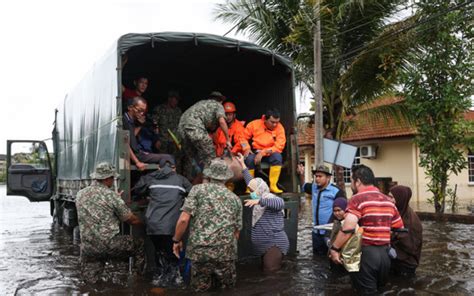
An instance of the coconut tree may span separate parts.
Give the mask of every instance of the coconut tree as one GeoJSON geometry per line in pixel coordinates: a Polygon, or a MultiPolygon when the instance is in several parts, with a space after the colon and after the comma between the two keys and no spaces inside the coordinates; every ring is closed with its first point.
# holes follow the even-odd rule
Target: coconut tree
{"type": "MultiPolygon", "coordinates": [[[[319,0],[322,44],[322,89],[327,135],[336,139],[341,138],[349,122],[350,115],[354,113],[357,107],[370,102],[378,97],[392,93],[397,85],[398,72],[403,62],[402,57],[417,39],[413,37],[413,31],[406,29],[416,22],[418,16],[407,14],[412,3],[408,0],[351,0],[319,0]],[[399,21],[398,15],[408,15],[399,21]]],[[[254,42],[288,56],[293,60],[297,82],[313,91],[313,31],[315,22],[314,11],[315,0],[268,0],[264,1],[246,0],[229,0],[222,4],[218,4],[215,11],[216,19],[235,25],[236,32],[248,35],[254,42]]],[[[403,113],[403,103],[395,105],[368,109],[364,112],[379,114],[385,112],[395,114],[398,119],[403,113]]],[[[343,189],[342,169],[336,167],[336,178],[343,189]]]]}

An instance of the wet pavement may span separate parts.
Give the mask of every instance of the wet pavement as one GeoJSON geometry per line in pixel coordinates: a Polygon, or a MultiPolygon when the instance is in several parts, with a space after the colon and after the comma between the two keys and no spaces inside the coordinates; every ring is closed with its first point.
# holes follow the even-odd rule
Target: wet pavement
{"type": "MultiPolygon", "coordinates": [[[[109,266],[110,274],[106,284],[87,286],[80,279],[78,259],[79,247],[73,243],[71,234],[54,226],[50,217],[48,203],[30,203],[25,197],[5,197],[5,186],[0,185],[0,295],[88,295],[190,295],[188,290],[168,290],[154,289],[148,280],[134,275],[128,275],[128,265],[109,266]]],[[[421,263],[417,271],[417,278],[409,281],[393,278],[386,288],[385,295],[474,295],[474,225],[424,221],[424,244],[421,263]]],[[[250,264],[238,264],[238,282],[235,288],[223,291],[215,291],[204,295],[352,295],[349,277],[337,277],[328,272],[328,262],[326,258],[312,257],[310,235],[311,227],[309,203],[302,198],[302,209],[300,213],[298,244],[299,254],[295,257],[285,259],[284,268],[279,272],[269,275],[262,274],[258,266],[250,264]]]]}

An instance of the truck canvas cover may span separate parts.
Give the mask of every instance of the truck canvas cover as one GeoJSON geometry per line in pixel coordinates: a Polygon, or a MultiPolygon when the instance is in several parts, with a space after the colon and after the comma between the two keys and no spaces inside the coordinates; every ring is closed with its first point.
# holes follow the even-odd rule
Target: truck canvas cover
{"type": "MultiPolygon", "coordinates": [[[[187,97],[192,97],[194,101],[185,101],[180,103],[183,110],[215,88],[221,90],[221,85],[226,85],[225,91],[235,89],[242,102],[252,102],[254,108],[250,108],[244,121],[259,117],[266,106],[277,106],[282,112],[281,120],[284,125],[292,127],[295,120],[292,65],[288,59],[273,52],[250,43],[210,34],[165,32],[164,33],[128,34],[120,37],[102,59],[96,62],[79,84],[65,98],[57,113],[56,130],[58,134],[57,150],[58,178],[62,180],[78,180],[89,179],[97,163],[104,161],[108,161],[118,166],[119,161],[118,140],[117,132],[121,125],[121,115],[122,111],[121,96],[122,79],[130,79],[142,69],[157,76],[151,83],[163,84],[163,93],[171,87],[164,82],[166,77],[180,74],[183,82],[191,81],[195,84],[186,87],[195,91],[187,97]],[[241,90],[242,82],[249,86],[249,90],[241,90]],[[220,58],[222,62],[226,69],[219,69],[220,58]],[[210,85],[203,85],[203,81],[212,81],[210,85]],[[254,66],[256,71],[248,70],[254,66]],[[238,69],[247,69],[246,73],[238,69]],[[227,77],[222,77],[227,72],[227,77]]],[[[164,97],[160,92],[156,97],[164,97]]]]}

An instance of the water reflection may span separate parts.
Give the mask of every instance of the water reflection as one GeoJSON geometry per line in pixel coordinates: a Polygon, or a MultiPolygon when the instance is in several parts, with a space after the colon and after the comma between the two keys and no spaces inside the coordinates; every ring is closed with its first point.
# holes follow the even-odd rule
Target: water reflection
{"type": "MultiPolygon", "coordinates": [[[[106,284],[86,287],[79,278],[78,247],[72,243],[72,236],[68,233],[52,226],[48,203],[31,203],[24,197],[6,197],[4,186],[0,186],[0,295],[26,295],[73,294],[88,293],[96,295],[169,295],[189,295],[189,291],[175,290],[165,291],[153,288],[146,279],[129,275],[126,263],[121,266],[109,266],[110,274],[106,284]]],[[[422,256],[417,278],[409,282],[396,279],[392,279],[386,290],[386,295],[444,295],[448,294],[463,295],[474,295],[474,240],[472,236],[474,225],[452,224],[424,221],[424,242],[422,256]]],[[[234,289],[210,292],[205,295],[351,295],[351,290],[349,276],[338,278],[328,272],[328,262],[326,258],[313,258],[311,246],[311,218],[310,203],[303,198],[300,216],[298,242],[299,255],[285,260],[284,268],[275,274],[263,275],[256,264],[238,264],[238,283],[234,289]]]]}

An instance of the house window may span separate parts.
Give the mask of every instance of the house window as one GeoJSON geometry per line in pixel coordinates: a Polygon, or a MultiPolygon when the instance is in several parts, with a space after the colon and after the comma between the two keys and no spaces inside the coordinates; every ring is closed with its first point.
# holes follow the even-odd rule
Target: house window
{"type": "Polygon", "coordinates": [[[469,183],[470,183],[474,184],[474,153],[473,151],[469,151],[468,154],[468,173],[469,183]]]}
{"type": "MultiPolygon", "coordinates": [[[[351,169],[345,168],[344,169],[343,174],[345,184],[346,183],[351,183],[351,169]]],[[[360,160],[360,149],[357,149],[357,151],[354,160],[353,165],[357,165],[361,163],[360,160]]]]}

